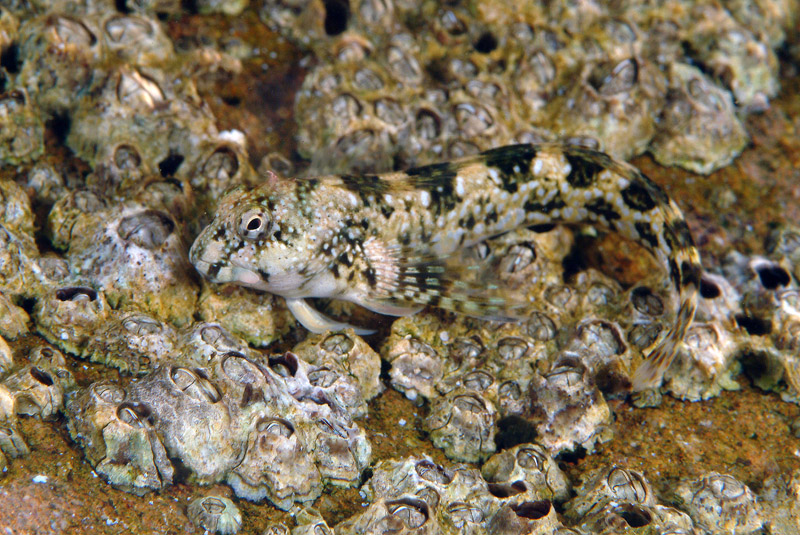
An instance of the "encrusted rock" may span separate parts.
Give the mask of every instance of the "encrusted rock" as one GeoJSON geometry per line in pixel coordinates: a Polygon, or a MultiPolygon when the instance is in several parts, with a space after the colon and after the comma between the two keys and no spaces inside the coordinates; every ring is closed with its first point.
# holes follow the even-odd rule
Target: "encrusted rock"
{"type": "Polygon", "coordinates": [[[79,354],[87,356],[92,360],[117,368],[126,373],[135,374],[146,374],[172,357],[178,344],[177,333],[173,327],[146,314],[137,312],[129,312],[121,314],[114,314],[107,318],[96,330],[84,349],[79,354]]]}

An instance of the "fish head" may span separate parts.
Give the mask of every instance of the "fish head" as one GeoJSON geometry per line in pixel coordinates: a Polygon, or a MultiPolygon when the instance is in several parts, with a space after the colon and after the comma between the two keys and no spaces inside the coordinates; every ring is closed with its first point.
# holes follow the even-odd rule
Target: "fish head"
{"type": "Polygon", "coordinates": [[[298,297],[307,281],[313,264],[308,254],[313,248],[309,240],[315,240],[311,222],[287,202],[281,202],[286,196],[281,193],[281,183],[272,183],[250,189],[238,187],[226,194],[219,204],[213,220],[194,241],[189,253],[190,260],[200,274],[215,283],[233,283],[287,297],[298,297]]]}

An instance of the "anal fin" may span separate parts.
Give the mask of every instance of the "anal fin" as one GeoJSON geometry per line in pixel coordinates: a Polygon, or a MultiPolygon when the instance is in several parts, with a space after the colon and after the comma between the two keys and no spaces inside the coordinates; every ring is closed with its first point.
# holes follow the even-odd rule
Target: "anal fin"
{"type": "Polygon", "coordinates": [[[286,297],[285,301],[288,308],[294,316],[305,328],[311,332],[319,334],[329,331],[337,331],[349,328],[353,329],[356,334],[363,336],[365,335],[374,334],[377,330],[363,328],[355,326],[329,318],[312,307],[305,299],[299,298],[291,299],[286,297]]]}

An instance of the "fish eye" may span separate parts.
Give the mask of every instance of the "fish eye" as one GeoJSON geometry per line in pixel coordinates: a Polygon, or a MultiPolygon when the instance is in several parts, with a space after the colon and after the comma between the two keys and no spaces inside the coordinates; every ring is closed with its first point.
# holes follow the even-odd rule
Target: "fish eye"
{"type": "Polygon", "coordinates": [[[241,216],[238,230],[241,237],[250,241],[255,241],[260,239],[267,235],[271,230],[272,225],[269,216],[259,209],[252,209],[243,213],[241,216]]]}

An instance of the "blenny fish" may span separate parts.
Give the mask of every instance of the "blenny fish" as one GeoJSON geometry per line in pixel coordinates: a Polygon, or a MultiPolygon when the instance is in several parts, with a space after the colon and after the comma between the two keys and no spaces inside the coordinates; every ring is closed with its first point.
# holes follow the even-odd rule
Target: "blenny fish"
{"type": "Polygon", "coordinates": [[[498,297],[481,298],[448,270],[442,260],[461,249],[518,228],[555,223],[589,223],[612,230],[645,246],[661,262],[677,292],[679,306],[674,325],[656,344],[634,374],[633,390],[658,386],[694,316],[702,268],[699,255],[681,211],[666,193],[636,168],[600,152],[568,144],[525,144],[500,147],[457,160],[377,175],[333,175],[302,179],[286,179],[270,174],[264,183],[252,189],[237,187],[222,198],[214,219],[195,241],[189,255],[198,272],[214,282],[232,282],[282,296],[296,319],[310,331],[321,332],[348,327],[316,311],[305,298],[332,298],[348,300],[380,314],[411,315],[427,304],[470,315],[497,319],[520,318],[521,306],[498,297]]]}

